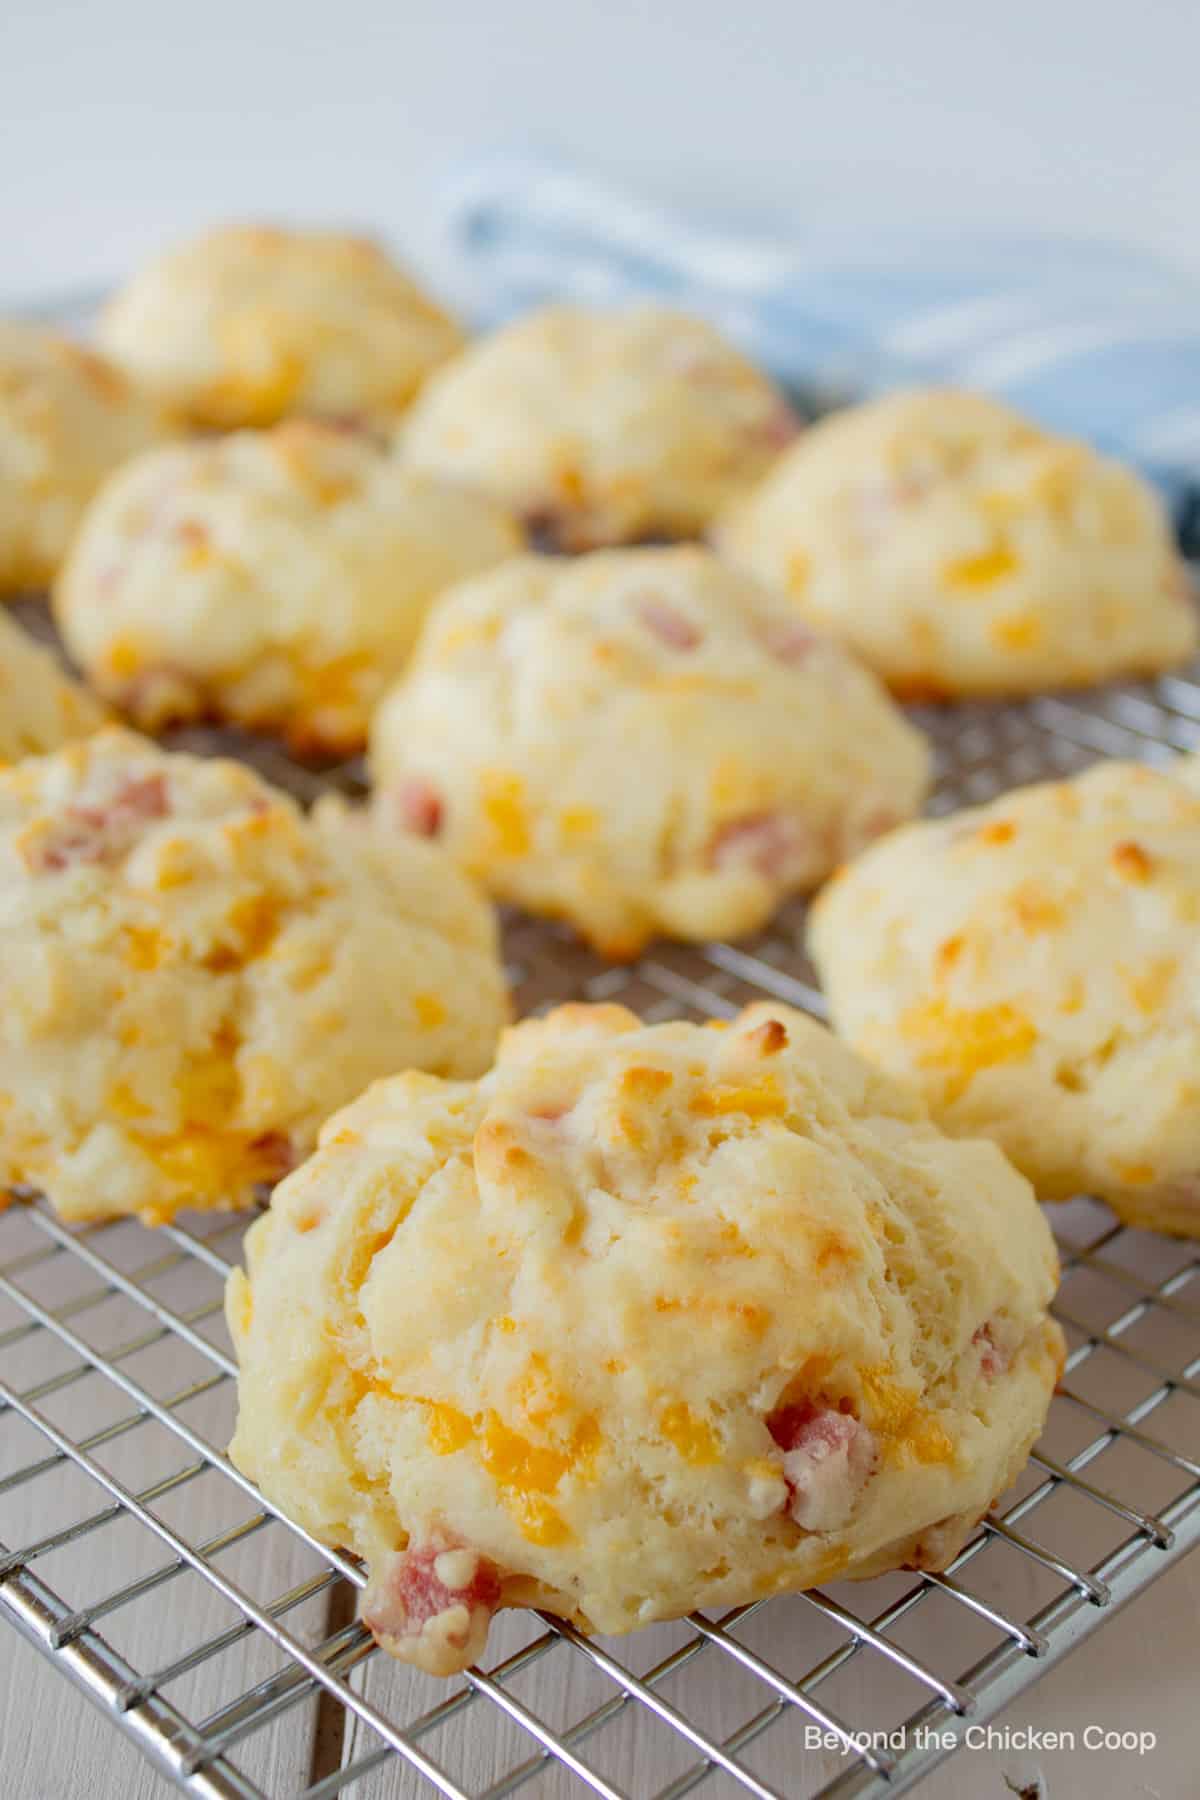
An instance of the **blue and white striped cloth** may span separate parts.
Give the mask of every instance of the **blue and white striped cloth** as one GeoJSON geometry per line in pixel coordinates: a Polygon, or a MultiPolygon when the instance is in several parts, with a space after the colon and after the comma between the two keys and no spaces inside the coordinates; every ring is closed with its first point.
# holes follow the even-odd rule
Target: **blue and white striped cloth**
{"type": "Polygon", "coordinates": [[[1145,255],[1082,241],[909,234],[899,225],[850,236],[823,228],[789,245],[758,242],[686,224],[558,163],[517,153],[482,158],[458,174],[443,196],[441,222],[463,294],[480,324],[491,324],[550,297],[604,303],[641,296],[678,304],[707,315],[802,400],[820,406],[912,383],[955,384],[988,390],[1056,429],[1081,437],[1140,466],[1163,490],[1190,551],[1200,550],[1200,281],[1145,255]]]}

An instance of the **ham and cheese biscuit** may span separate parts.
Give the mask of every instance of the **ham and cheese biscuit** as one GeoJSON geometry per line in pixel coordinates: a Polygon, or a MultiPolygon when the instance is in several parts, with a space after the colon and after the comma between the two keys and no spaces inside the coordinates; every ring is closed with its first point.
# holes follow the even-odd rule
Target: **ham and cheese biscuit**
{"type": "Polygon", "coordinates": [[[759,478],[797,432],[799,423],[770,381],[704,321],[670,309],[645,305],[610,312],[559,304],[536,311],[472,345],[428,383],[405,425],[405,452],[418,467],[478,487],[520,512],[543,544],[573,551],[640,539],[696,537],[720,507],[759,478]]]}
{"type": "Polygon", "coordinates": [[[944,1138],[919,1104],[801,1014],[758,1004],[721,1032],[686,1023],[646,1027],[621,1007],[568,1006],[505,1034],[494,1069],[475,1085],[410,1074],[382,1083],[326,1124],[317,1153],[282,1185],[246,1240],[247,1271],[231,1275],[226,1309],[241,1369],[234,1461],[304,1529],[367,1559],[364,1619],[385,1650],[438,1676],[479,1658],[497,1607],[544,1606],[589,1632],[624,1633],[651,1622],[900,1567],[943,1568],[1021,1467],[1042,1425],[1060,1364],[1062,1336],[1047,1314],[1057,1275],[1053,1242],[1029,1187],[993,1145],[944,1138]]]}
{"type": "Polygon", "coordinates": [[[718,522],[713,539],[730,560],[789,591],[800,616],[848,644],[903,697],[941,699],[970,695],[1015,694],[1158,671],[1183,661],[1197,649],[1197,621],[1188,579],[1159,501],[1138,475],[1077,442],[1054,437],[990,398],[962,392],[933,390],[899,394],[836,414],[812,428],[751,495],[718,522]]]}
{"type": "Polygon", "coordinates": [[[312,1147],[321,1121],[375,1078],[411,1066],[462,1077],[486,1068],[507,1006],[491,913],[447,860],[427,844],[378,844],[368,833],[307,821],[293,802],[238,764],[169,753],[113,728],[43,758],[28,759],[0,774],[0,1189],[40,1187],[67,1219],[135,1214],[155,1224],[185,1206],[224,1208],[248,1204],[257,1184],[279,1176],[312,1147]]]}
{"type": "Polygon", "coordinates": [[[824,890],[811,915],[810,945],[837,1028],[856,1048],[891,1073],[918,1085],[939,1123],[950,1132],[994,1137],[1048,1200],[1086,1191],[1101,1196],[1129,1223],[1200,1237],[1200,805],[1194,761],[1174,769],[1108,762],[1068,781],[1033,786],[976,809],[899,831],[871,849],[824,890]]]}
{"type": "Polygon", "coordinates": [[[928,748],[871,676],[835,645],[815,639],[781,599],[697,547],[596,552],[575,560],[527,556],[449,592],[431,616],[406,679],[384,700],[373,721],[371,749],[377,815],[384,823],[433,837],[498,896],[535,911],[564,918],[606,955],[629,957],[657,932],[690,940],[740,934],[761,926],[785,897],[811,887],[852,851],[919,808],[928,781],[928,748]]]}
{"type": "Polygon", "coordinates": [[[0,612],[0,767],[28,755],[42,754],[98,728],[107,716],[101,703],[64,673],[54,654],[0,612]]]}
{"type": "Polygon", "coordinates": [[[85,507],[106,477],[121,463],[154,443],[167,430],[167,418],[112,362],[53,332],[28,324],[0,320],[0,594],[40,589],[54,577],[85,507]]]}
{"type": "Polygon", "coordinates": [[[167,447],[137,460],[109,484],[90,510],[55,590],[56,617],[67,647],[97,688],[145,729],[204,716],[284,735],[300,753],[349,753],[363,746],[370,709],[406,662],[427,610],[442,588],[520,551],[524,541],[514,522],[486,499],[404,470],[367,432],[293,419],[273,429],[167,447]]]}
{"type": "Polygon", "coordinates": [[[213,229],[146,265],[110,302],[99,323],[98,338],[111,355],[194,424],[221,429],[268,425],[292,414],[396,416],[406,409],[429,372],[459,348],[459,327],[377,244],[369,239],[326,231],[237,224],[213,229]]]}

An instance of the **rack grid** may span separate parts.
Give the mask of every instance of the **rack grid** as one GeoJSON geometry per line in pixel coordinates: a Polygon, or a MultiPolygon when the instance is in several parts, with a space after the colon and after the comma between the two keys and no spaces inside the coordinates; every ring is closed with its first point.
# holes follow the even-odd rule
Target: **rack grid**
{"type": "MultiPolygon", "coordinates": [[[[497,1660],[449,1686],[389,1663],[354,1619],[359,1566],[291,1525],[226,1459],[236,1375],[220,1309],[223,1278],[236,1259],[245,1218],[207,1215],[151,1232],[127,1220],[70,1229],[32,1194],[0,1216],[0,1611],[184,1791],[208,1799],[388,1799],[437,1791],[460,1800],[498,1800],[515,1793],[643,1800],[648,1763],[669,1771],[652,1800],[679,1800],[691,1790],[788,1798],[899,1795],[923,1775],[1200,1541],[1200,1260],[1196,1246],[1127,1229],[1086,1198],[1051,1210],[1065,1269],[1057,1310],[1070,1344],[1065,1376],[1028,1469],[944,1575],[900,1575],[693,1617],[619,1641],[590,1640],[548,1615],[503,1615],[492,1635],[497,1660]]],[[[936,812],[979,801],[1018,783],[1073,771],[1104,754],[1158,761],[1200,745],[1200,663],[1177,677],[1012,705],[919,712],[937,761],[936,812]]],[[[803,908],[790,906],[752,943],[656,947],[631,967],[607,967],[553,926],[510,919],[505,940],[520,1011],[572,998],[621,999],[648,1018],[722,1016],[761,996],[822,1012],[821,998],[798,947],[803,908]]],[[[361,776],[351,768],[335,778],[352,790],[361,776]]]]}

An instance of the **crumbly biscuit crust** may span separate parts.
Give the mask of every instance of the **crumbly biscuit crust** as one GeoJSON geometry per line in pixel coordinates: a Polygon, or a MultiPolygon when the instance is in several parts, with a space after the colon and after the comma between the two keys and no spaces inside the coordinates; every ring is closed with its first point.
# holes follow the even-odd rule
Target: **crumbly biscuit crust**
{"type": "Polygon", "coordinates": [[[1200,1236],[1200,811],[1195,758],[1162,768],[1107,762],[1071,780],[1015,791],[981,808],[899,831],[867,852],[824,891],[813,910],[809,941],[839,1031],[865,1055],[918,1087],[947,1130],[995,1137],[1046,1199],[1095,1192],[1131,1223],[1200,1236]]]}
{"type": "Polygon", "coordinates": [[[147,264],[108,304],[97,333],[108,353],[195,424],[218,429],[267,426],[289,415],[398,414],[408,407],[429,372],[455,352],[462,340],[458,326],[378,244],[366,238],[325,231],[300,231],[260,225],[231,225],[214,229],[147,264]]]}
{"type": "Polygon", "coordinates": [[[1057,1280],[1053,1242],[1029,1188],[992,1145],[944,1139],[912,1099],[800,1013],[758,1005],[720,1031],[683,1023],[647,1028],[621,1007],[567,1006],[505,1034],[494,1070],[475,1085],[408,1075],[378,1085],[326,1125],[317,1154],[288,1180],[247,1237],[247,1272],[232,1275],[226,1305],[241,1367],[235,1461],[307,1529],[368,1559],[365,1618],[387,1650],[442,1675],[478,1656],[497,1605],[542,1605],[602,1633],[902,1564],[940,1568],[1020,1467],[1043,1420],[1063,1346],[1045,1311],[1057,1280]]]}
{"type": "Polygon", "coordinates": [[[811,429],[743,503],[733,505],[715,527],[714,541],[733,561],[789,592],[802,618],[844,640],[904,698],[945,700],[962,695],[1016,694],[1158,671],[1181,662],[1197,648],[1197,620],[1189,580],[1158,498],[1135,473],[1081,444],[1050,435],[999,403],[973,393],[933,390],[898,394],[834,414],[811,429]]]}
{"type": "Polygon", "coordinates": [[[165,435],[169,423],[165,414],[106,357],[40,327],[0,320],[0,595],[40,589],[54,577],[90,498],[115,468],[165,435]]]}
{"type": "Polygon", "coordinates": [[[406,424],[405,452],[419,466],[486,491],[523,514],[542,542],[573,551],[653,537],[695,538],[720,507],[754,483],[798,432],[799,423],[770,381],[704,321],[666,308],[643,306],[606,312],[562,304],[539,310],[478,341],[430,382],[406,424]]]}
{"type": "Polygon", "coordinates": [[[444,587],[520,551],[524,539],[513,521],[489,501],[403,469],[367,431],[293,419],[275,429],[165,448],[135,461],[109,484],[90,510],[55,590],[55,611],[67,645],[98,689],[149,731],[173,721],[212,716],[282,735],[300,752],[348,754],[363,746],[370,709],[404,667],[428,609],[444,587]]]}
{"type": "Polygon", "coordinates": [[[653,934],[708,939],[756,929],[788,895],[810,888],[863,843],[919,808],[928,781],[928,748],[871,677],[835,645],[813,637],[782,600],[698,548],[598,552],[577,560],[526,557],[451,591],[430,619],[408,675],[381,705],[372,726],[372,767],[380,822],[431,836],[500,897],[566,919],[607,955],[630,956],[653,934]]]}
{"type": "Polygon", "coordinates": [[[275,1180],[311,1148],[321,1121],[375,1078],[409,1065],[465,1076],[486,1068],[507,1006],[491,912],[446,859],[424,843],[385,845],[335,819],[314,822],[240,764],[168,754],[126,732],[108,729],[45,758],[28,759],[0,773],[0,1189],[23,1184],[43,1188],[63,1216],[75,1219],[133,1213],[157,1223],[184,1206],[224,1208],[248,1204],[258,1183],[275,1180]]]}

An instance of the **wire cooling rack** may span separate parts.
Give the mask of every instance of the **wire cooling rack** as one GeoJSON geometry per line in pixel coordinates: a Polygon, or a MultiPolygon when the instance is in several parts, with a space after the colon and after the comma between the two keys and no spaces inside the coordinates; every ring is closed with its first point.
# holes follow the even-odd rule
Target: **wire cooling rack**
{"type": "MultiPolygon", "coordinates": [[[[1200,1541],[1200,1261],[1196,1246],[1131,1231],[1086,1199],[1052,1210],[1065,1264],[1058,1313],[1071,1343],[1064,1380],[1027,1471],[944,1575],[900,1575],[692,1618],[621,1640],[589,1640],[547,1615],[503,1615],[492,1634],[493,1663],[448,1686],[388,1662],[354,1619],[359,1567],[287,1522],[225,1458],[235,1405],[234,1365],[221,1314],[221,1290],[245,1221],[211,1216],[151,1232],[127,1221],[69,1229],[36,1199],[0,1214],[0,1612],[185,1791],[208,1797],[386,1800],[438,1791],[457,1800],[583,1794],[675,1800],[702,1785],[728,1796],[863,1796],[901,1793],[1200,1541]]],[[[1160,761],[1200,744],[1200,664],[1180,677],[1009,707],[968,707],[920,715],[937,748],[936,811],[980,801],[1013,784],[1075,770],[1102,753],[1160,761]]],[[[802,909],[790,908],[752,944],[658,947],[631,968],[608,968],[552,927],[513,921],[506,942],[522,1011],[572,998],[621,999],[648,1018],[722,1016],[763,995],[823,1010],[797,943],[802,909]]]]}

